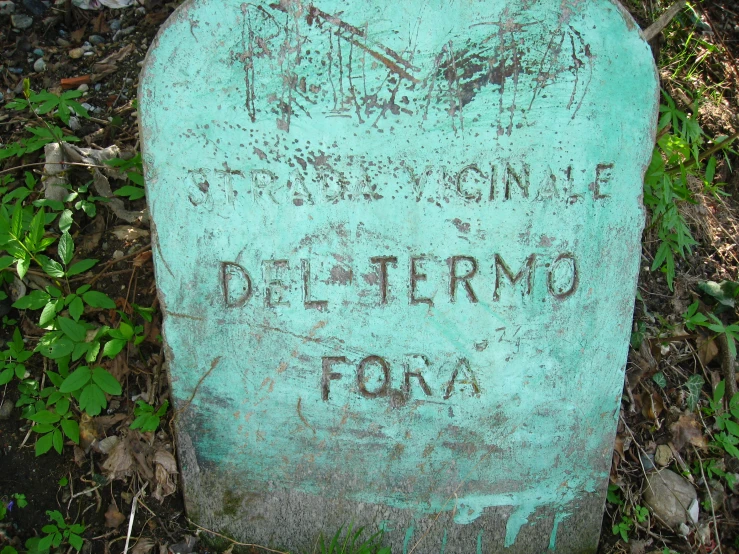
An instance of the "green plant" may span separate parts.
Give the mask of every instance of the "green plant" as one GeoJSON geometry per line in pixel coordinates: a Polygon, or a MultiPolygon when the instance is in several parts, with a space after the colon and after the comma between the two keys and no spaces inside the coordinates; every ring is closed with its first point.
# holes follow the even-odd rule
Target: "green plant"
{"type": "Polygon", "coordinates": [[[115,195],[129,198],[129,200],[137,200],[145,196],[143,170],[141,154],[137,154],[129,159],[116,158],[106,161],[106,164],[116,168],[120,171],[125,174],[130,184],[128,184],[116,190],[115,195]]]}
{"type": "Polygon", "coordinates": [[[43,527],[42,532],[46,535],[41,538],[35,546],[38,551],[47,551],[51,548],[57,549],[61,544],[66,543],[79,552],[84,544],[81,535],[87,527],[83,524],[67,524],[59,511],[55,510],[46,512],[52,523],[43,527]]]}
{"type": "Polygon", "coordinates": [[[143,325],[135,325],[131,319],[123,312],[119,311],[121,319],[118,329],[111,329],[107,330],[107,335],[112,339],[107,342],[103,351],[104,355],[113,358],[130,342],[137,346],[146,338],[142,334],[144,329],[143,325]]]}
{"type": "Polygon", "coordinates": [[[621,496],[619,485],[611,484],[608,486],[607,497],[607,502],[620,506],[623,505],[623,500],[621,496]]]}
{"type": "Polygon", "coordinates": [[[715,424],[719,432],[714,435],[714,446],[722,449],[734,457],[739,458],[739,450],[736,445],[739,445],[739,410],[739,392],[733,395],[732,399],[728,399],[728,410],[724,410],[725,381],[721,381],[715,388],[713,396],[705,410],[706,414],[714,417],[715,424]]]}
{"type": "Polygon", "coordinates": [[[137,418],[130,425],[130,429],[139,429],[143,432],[150,432],[154,431],[159,427],[160,419],[166,411],[169,405],[167,399],[155,412],[155,408],[142,400],[137,400],[134,410],[134,414],[137,418]]]}
{"type": "Polygon", "coordinates": [[[90,368],[86,366],[80,366],[65,379],[59,387],[59,393],[70,393],[78,402],[81,410],[92,416],[98,415],[107,405],[106,393],[114,396],[122,393],[121,387],[117,380],[107,371],[100,367],[90,368]]]}
{"type": "Polygon", "coordinates": [[[79,91],[69,91],[57,95],[44,90],[38,93],[31,92],[29,79],[24,79],[23,88],[23,98],[17,98],[4,105],[8,109],[13,109],[17,111],[28,110],[41,125],[27,125],[26,130],[32,135],[0,149],[0,160],[15,156],[19,157],[42,148],[47,144],[55,142],[78,142],[79,140],[76,136],[67,134],[58,126],[41,118],[41,115],[50,114],[54,115],[68,126],[71,115],[70,107],[80,117],[89,118],[88,114],[84,107],[74,100],[83,94],[79,91]]]}
{"type": "Polygon", "coordinates": [[[360,539],[365,528],[354,529],[351,523],[343,535],[343,526],[337,530],[330,542],[327,545],[324,540],[323,534],[320,535],[319,542],[321,554],[391,554],[390,547],[382,547],[380,544],[383,534],[380,530],[365,540],[360,539]]]}
{"type": "Polygon", "coordinates": [[[17,493],[11,495],[10,501],[4,498],[0,501],[0,523],[4,520],[8,512],[12,510],[14,506],[18,506],[20,508],[25,508],[27,505],[27,501],[25,495],[17,493]]]}
{"type": "Polygon", "coordinates": [[[25,344],[18,328],[15,328],[13,334],[13,340],[8,343],[8,348],[0,353],[0,385],[4,385],[10,382],[14,376],[22,380],[26,374],[26,368],[24,364],[33,354],[34,352],[25,350],[25,344]]]}
{"type": "Polygon", "coordinates": [[[621,521],[612,527],[612,533],[615,535],[620,535],[623,540],[628,543],[629,539],[629,534],[633,527],[633,523],[631,519],[626,516],[622,516],[621,521]]]}
{"type": "Polygon", "coordinates": [[[702,153],[701,149],[707,139],[696,119],[681,111],[667,94],[663,93],[664,102],[660,107],[661,114],[658,125],[658,138],[650,164],[645,174],[644,189],[644,203],[652,215],[650,226],[656,229],[660,243],[651,267],[652,271],[659,269],[665,273],[669,289],[673,288],[676,257],[684,258],[696,242],[687,223],[679,210],[679,202],[695,203],[688,181],[689,176],[695,178],[715,194],[719,190],[714,181],[717,159],[709,153],[729,147],[729,141],[725,141],[702,153]]]}

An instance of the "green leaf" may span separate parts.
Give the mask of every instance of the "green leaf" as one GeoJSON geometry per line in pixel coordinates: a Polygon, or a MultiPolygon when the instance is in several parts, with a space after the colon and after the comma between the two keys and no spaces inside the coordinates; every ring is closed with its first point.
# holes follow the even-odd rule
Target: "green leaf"
{"type": "Polygon", "coordinates": [[[122,393],[121,387],[117,380],[106,370],[100,367],[95,367],[92,372],[92,379],[103,391],[111,395],[116,396],[122,393]]]}
{"type": "Polygon", "coordinates": [[[69,419],[63,419],[61,422],[61,427],[65,435],[76,444],[79,444],[79,426],[76,420],[69,419]]]}
{"type": "Polygon", "coordinates": [[[47,256],[42,255],[37,256],[39,261],[44,272],[52,277],[61,278],[65,276],[64,269],[60,263],[47,257],[47,256]]]}
{"type": "Polygon", "coordinates": [[[665,388],[667,386],[667,382],[665,377],[663,373],[661,372],[657,372],[652,378],[655,383],[661,388],[665,388]]]}
{"type": "Polygon", "coordinates": [[[83,539],[76,534],[70,533],[68,540],[69,543],[75,550],[80,551],[83,546],[83,539]]]}
{"type": "Polygon", "coordinates": [[[72,317],[77,322],[84,311],[84,305],[81,298],[77,297],[69,304],[69,312],[72,317]]]}
{"type": "Polygon", "coordinates": [[[87,291],[82,296],[85,302],[92,307],[110,309],[115,309],[116,305],[115,302],[103,293],[95,291],[87,291]]]}
{"type": "Polygon", "coordinates": [[[695,409],[700,398],[700,393],[705,382],[702,376],[696,374],[690,376],[686,382],[685,385],[688,390],[687,402],[688,408],[692,411],[695,409]]]}
{"type": "Polygon", "coordinates": [[[99,260],[93,259],[87,259],[76,263],[71,266],[67,272],[67,276],[71,277],[72,276],[82,273],[88,270],[94,266],[99,260]]]}
{"type": "Polygon", "coordinates": [[[68,232],[73,222],[73,212],[67,208],[61,215],[59,222],[59,227],[62,232],[68,232]]]}
{"type": "Polygon", "coordinates": [[[27,309],[36,310],[42,308],[48,301],[50,297],[46,292],[37,290],[35,290],[30,293],[17,300],[13,305],[15,308],[24,310],[27,309]]]}
{"type": "Polygon", "coordinates": [[[23,212],[21,202],[22,201],[18,200],[15,205],[13,213],[11,219],[10,232],[13,237],[20,240],[22,231],[23,219],[23,212]]]}
{"type": "Polygon", "coordinates": [[[59,389],[63,393],[69,393],[77,391],[89,383],[93,372],[86,366],[80,366],[65,379],[59,389]]]}
{"type": "Polygon", "coordinates": [[[57,301],[49,301],[44,307],[41,314],[39,321],[39,327],[45,328],[53,321],[56,316],[56,311],[57,301]]]}
{"type": "Polygon", "coordinates": [[[57,360],[66,356],[67,356],[73,352],[75,345],[69,338],[63,336],[61,337],[56,337],[55,340],[42,344],[37,347],[37,351],[41,353],[42,355],[51,359],[57,360]]]}
{"type": "Polygon", "coordinates": [[[127,344],[126,340],[119,339],[115,339],[107,342],[103,349],[103,355],[113,359],[123,348],[127,344]]]}
{"type": "Polygon", "coordinates": [[[22,258],[18,259],[16,268],[17,268],[18,275],[20,279],[24,278],[27,272],[30,267],[30,262],[31,260],[27,253],[22,258]]]}
{"type": "Polygon", "coordinates": [[[83,389],[79,399],[80,408],[89,415],[96,416],[101,412],[103,408],[107,406],[107,401],[105,395],[98,385],[91,383],[83,389]]]}
{"type": "Polygon", "coordinates": [[[3,270],[9,267],[14,263],[15,263],[15,259],[12,257],[8,256],[4,256],[0,258],[0,270],[3,270]]]}
{"type": "Polygon", "coordinates": [[[28,418],[32,421],[43,424],[53,424],[58,422],[61,418],[57,413],[51,412],[47,410],[44,410],[39,412],[28,418]]]}
{"type": "Polygon", "coordinates": [[[32,219],[29,236],[32,246],[32,250],[36,250],[44,235],[45,215],[44,209],[42,206],[32,219]]]}
{"type": "Polygon", "coordinates": [[[7,368],[0,372],[0,386],[5,385],[12,380],[14,376],[14,372],[13,368],[7,368]]]}
{"type": "Polygon", "coordinates": [[[40,434],[44,434],[49,433],[53,431],[55,427],[51,424],[38,424],[34,426],[33,425],[32,430],[35,432],[40,434]]]}
{"type": "Polygon", "coordinates": [[[58,254],[64,265],[68,265],[72,259],[74,254],[74,242],[70,234],[67,231],[63,232],[58,245],[58,254]]]}
{"type": "Polygon", "coordinates": [[[35,454],[37,457],[46,453],[51,449],[53,444],[53,440],[52,433],[48,433],[41,436],[37,439],[35,447],[35,454]]]}
{"type": "Polygon", "coordinates": [[[63,443],[63,437],[62,433],[59,429],[55,429],[52,434],[52,443],[55,450],[60,454],[62,453],[63,443]]]}
{"type": "Polygon", "coordinates": [[[60,316],[56,320],[59,328],[72,340],[76,342],[80,342],[84,341],[87,332],[85,326],[68,318],[60,316]]]}
{"type": "Polygon", "coordinates": [[[69,411],[70,402],[68,398],[63,396],[56,401],[55,410],[57,413],[63,416],[69,411]]]}

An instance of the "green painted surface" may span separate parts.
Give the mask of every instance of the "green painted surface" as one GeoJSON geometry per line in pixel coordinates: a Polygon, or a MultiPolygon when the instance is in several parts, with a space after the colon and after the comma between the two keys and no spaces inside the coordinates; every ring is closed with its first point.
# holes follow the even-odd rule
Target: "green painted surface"
{"type": "MultiPolygon", "coordinates": [[[[156,233],[155,264],[163,308],[173,390],[201,468],[238,475],[258,492],[288,488],[324,498],[343,498],[423,514],[452,511],[457,526],[469,525],[493,506],[510,506],[504,545],[515,545],[520,531],[543,506],[558,513],[544,540],[552,548],[585,494],[601,491],[608,472],[627,350],[642,230],[641,184],[653,137],[658,82],[649,49],[628,15],[611,1],[451,1],[279,3],[197,0],[181,7],[162,30],[147,59],[141,81],[140,110],[149,204],[156,233]]],[[[467,550],[488,551],[481,530],[467,550]]]]}

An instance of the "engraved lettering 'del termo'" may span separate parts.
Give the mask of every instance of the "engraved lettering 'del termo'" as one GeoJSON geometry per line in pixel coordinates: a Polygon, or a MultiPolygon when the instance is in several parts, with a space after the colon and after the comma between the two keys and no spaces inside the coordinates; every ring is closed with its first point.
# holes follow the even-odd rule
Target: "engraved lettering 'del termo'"
{"type": "Polygon", "coordinates": [[[657,79],[650,52],[634,22],[615,1],[605,0],[408,1],[401,2],[189,0],[164,25],[149,54],[141,78],[140,119],[156,268],[174,402],[177,406],[180,456],[189,514],[203,525],[248,541],[302,551],[310,550],[321,530],[329,534],[348,522],[384,530],[385,541],[399,552],[452,552],[588,552],[596,545],[627,352],[643,221],[640,186],[654,136],[657,79]]]}

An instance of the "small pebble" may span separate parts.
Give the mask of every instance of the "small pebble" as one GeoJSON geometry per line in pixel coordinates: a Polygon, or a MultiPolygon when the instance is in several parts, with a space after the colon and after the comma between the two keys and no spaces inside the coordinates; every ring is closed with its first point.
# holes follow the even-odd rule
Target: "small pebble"
{"type": "Polygon", "coordinates": [[[9,0],[0,1],[0,15],[10,15],[14,13],[15,9],[15,5],[13,1],[9,0]]]}
{"type": "Polygon", "coordinates": [[[118,19],[113,19],[115,20],[111,20],[108,24],[112,32],[119,31],[121,28],[121,21],[118,19]]]}
{"type": "Polygon", "coordinates": [[[72,44],[69,41],[63,38],[58,38],[57,40],[57,44],[62,47],[68,47],[72,44]]]}
{"type": "Polygon", "coordinates": [[[77,88],[78,91],[87,92],[89,89],[89,85],[84,83],[77,88]]]}
{"type": "Polygon", "coordinates": [[[112,255],[112,259],[115,260],[123,257],[124,255],[123,251],[119,250],[115,250],[113,254],[112,255]]]}
{"type": "Polygon", "coordinates": [[[74,131],[78,131],[81,129],[81,125],[78,117],[74,116],[71,116],[69,120],[69,127],[74,131]]]}
{"type": "Polygon", "coordinates": [[[39,58],[34,62],[33,67],[34,71],[38,73],[42,72],[46,70],[47,65],[43,58],[39,58]]]}
{"type": "Polygon", "coordinates": [[[33,53],[38,57],[42,57],[44,54],[43,50],[42,50],[38,48],[33,51],[33,53]]]}
{"type": "Polygon", "coordinates": [[[13,27],[19,29],[27,29],[33,25],[33,18],[27,15],[23,14],[15,14],[11,16],[11,22],[13,27]]]}
{"type": "Polygon", "coordinates": [[[10,418],[12,414],[14,408],[14,404],[9,399],[5,399],[0,406],[0,420],[6,420],[10,418]]]}
{"type": "Polygon", "coordinates": [[[80,48],[85,52],[90,52],[94,50],[92,46],[88,43],[86,43],[80,48]]]}
{"type": "Polygon", "coordinates": [[[58,34],[62,37],[67,37],[68,35],[68,34],[65,30],[61,29],[59,29],[58,34]]]}
{"type": "Polygon", "coordinates": [[[88,111],[89,112],[94,111],[97,109],[88,103],[83,103],[80,105],[88,111]]]}
{"type": "Polygon", "coordinates": [[[101,89],[101,85],[102,87],[101,83],[99,83],[95,84],[95,88],[94,86],[95,91],[100,91],[101,89]]]}
{"type": "Polygon", "coordinates": [[[75,48],[71,50],[70,49],[69,54],[70,58],[75,59],[81,58],[84,54],[84,51],[80,48],[75,48]]]}
{"type": "Polygon", "coordinates": [[[105,38],[99,35],[91,35],[89,38],[89,42],[94,45],[99,45],[105,43],[105,38]]]}
{"type": "Polygon", "coordinates": [[[85,51],[84,56],[93,56],[94,54],[94,52],[86,52],[85,51]]]}
{"type": "Polygon", "coordinates": [[[13,68],[9,67],[8,70],[10,72],[16,74],[21,74],[23,73],[23,69],[21,68],[13,68]]]}

